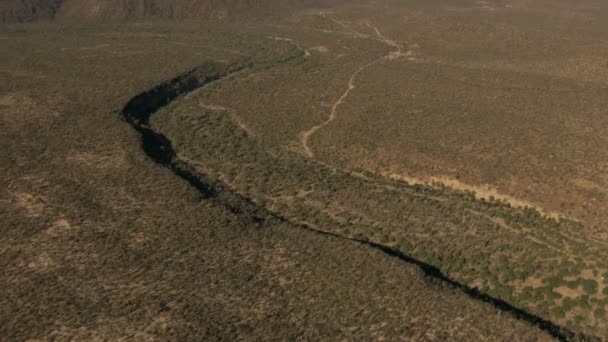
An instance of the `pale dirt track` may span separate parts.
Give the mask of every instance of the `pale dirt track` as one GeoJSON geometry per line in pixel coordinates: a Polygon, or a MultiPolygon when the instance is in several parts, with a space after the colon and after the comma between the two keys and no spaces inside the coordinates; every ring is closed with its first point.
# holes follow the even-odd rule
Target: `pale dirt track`
{"type": "MultiPolygon", "coordinates": [[[[352,90],[356,88],[355,84],[358,76],[365,70],[378,63],[385,60],[394,60],[403,56],[401,45],[395,41],[384,36],[377,27],[368,24],[368,26],[374,30],[376,34],[375,40],[376,39],[395,49],[386,54],[360,67],[351,74],[346,89],[343,93],[333,104],[327,119],[319,124],[302,133],[301,138],[301,144],[305,155],[309,158],[313,158],[314,154],[309,145],[310,138],[317,132],[329,124],[337,118],[337,113],[339,106],[343,104],[349,96],[352,90]]],[[[366,35],[357,32],[344,23],[332,18],[322,15],[325,18],[345,28],[350,32],[360,37],[364,37],[366,35]]]]}

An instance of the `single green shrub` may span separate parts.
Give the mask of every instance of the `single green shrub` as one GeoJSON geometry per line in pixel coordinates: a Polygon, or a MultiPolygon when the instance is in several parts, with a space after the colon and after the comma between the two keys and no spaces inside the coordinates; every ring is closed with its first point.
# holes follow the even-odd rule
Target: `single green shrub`
{"type": "Polygon", "coordinates": [[[566,310],[562,307],[556,307],[551,310],[551,311],[554,316],[561,319],[565,317],[567,310],[566,310]]]}
{"type": "Polygon", "coordinates": [[[579,299],[577,302],[578,306],[585,311],[591,311],[592,307],[591,306],[587,301],[583,299],[579,299]]]}
{"type": "Polygon", "coordinates": [[[589,294],[595,294],[598,290],[598,284],[595,280],[589,279],[585,279],[582,281],[583,289],[589,294]]]}
{"type": "Polygon", "coordinates": [[[412,246],[410,242],[404,239],[401,239],[399,243],[398,248],[401,252],[405,254],[409,253],[412,249],[412,246]]]}

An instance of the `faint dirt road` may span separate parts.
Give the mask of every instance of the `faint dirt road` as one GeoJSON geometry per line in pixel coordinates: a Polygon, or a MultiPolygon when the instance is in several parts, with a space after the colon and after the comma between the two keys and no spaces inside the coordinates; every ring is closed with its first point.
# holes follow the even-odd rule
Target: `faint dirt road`
{"type": "MultiPolygon", "coordinates": [[[[366,69],[384,60],[394,60],[410,53],[404,54],[403,55],[401,46],[399,43],[384,36],[377,27],[368,24],[368,26],[374,30],[376,34],[375,40],[376,39],[393,48],[394,50],[379,58],[360,67],[352,73],[348,81],[347,87],[343,93],[333,104],[327,120],[317,125],[302,133],[301,138],[301,142],[305,155],[310,158],[314,158],[314,154],[309,145],[310,138],[317,132],[336,119],[339,106],[344,103],[349,96],[352,90],[356,88],[356,81],[358,76],[366,69]]],[[[330,18],[322,14],[323,17],[338,24],[354,34],[358,36],[366,36],[358,32],[357,32],[344,23],[332,18],[330,18]]]]}

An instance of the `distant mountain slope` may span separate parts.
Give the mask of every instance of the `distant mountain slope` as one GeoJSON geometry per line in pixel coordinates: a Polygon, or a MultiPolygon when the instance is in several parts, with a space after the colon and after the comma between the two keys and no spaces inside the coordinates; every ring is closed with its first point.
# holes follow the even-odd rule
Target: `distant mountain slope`
{"type": "Polygon", "coordinates": [[[61,3],[61,0],[2,0],[0,3],[0,21],[4,23],[7,22],[24,22],[36,20],[47,20],[53,18],[57,10],[61,3]]]}
{"type": "Polygon", "coordinates": [[[225,19],[231,17],[270,17],[280,15],[292,10],[310,7],[325,6],[340,1],[336,0],[323,1],[319,0],[162,0],[3,0],[0,4],[0,14],[3,22],[22,22],[40,19],[61,18],[91,21],[108,20],[134,20],[150,18],[165,19],[225,19]]]}

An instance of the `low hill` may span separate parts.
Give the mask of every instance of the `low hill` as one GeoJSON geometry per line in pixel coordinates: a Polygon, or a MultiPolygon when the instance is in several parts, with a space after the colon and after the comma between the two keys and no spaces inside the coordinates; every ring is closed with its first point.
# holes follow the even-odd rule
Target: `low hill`
{"type": "Polygon", "coordinates": [[[24,22],[38,20],[47,20],[55,17],[56,12],[61,3],[61,0],[8,0],[0,2],[0,22],[4,23],[11,22],[24,22]]]}
{"type": "Polygon", "coordinates": [[[0,3],[0,16],[3,23],[32,21],[40,19],[64,19],[90,21],[122,20],[163,19],[190,19],[223,20],[230,18],[259,17],[264,18],[280,16],[293,10],[310,7],[326,6],[337,1],[301,0],[287,0],[283,1],[273,0],[132,0],[128,1],[114,0],[101,1],[95,0],[7,0],[0,3]]]}

